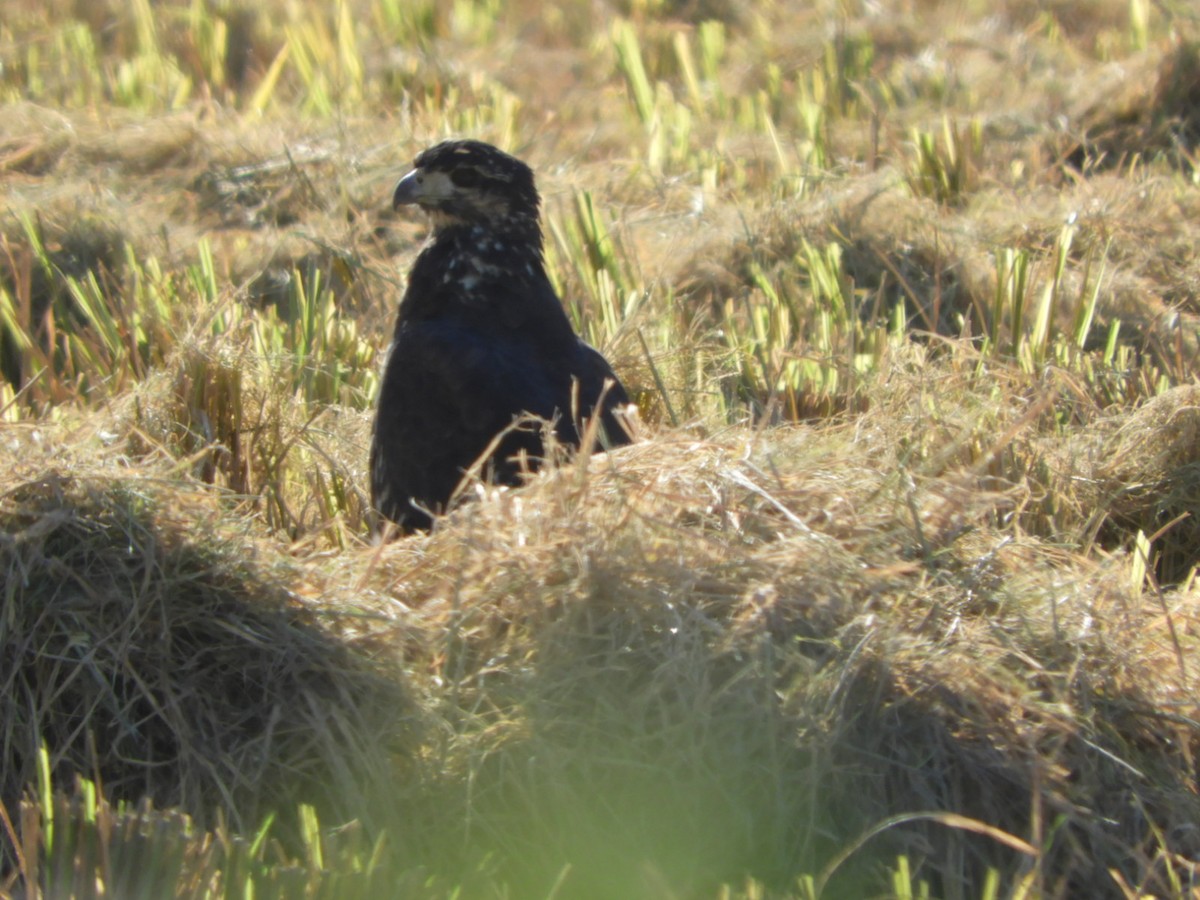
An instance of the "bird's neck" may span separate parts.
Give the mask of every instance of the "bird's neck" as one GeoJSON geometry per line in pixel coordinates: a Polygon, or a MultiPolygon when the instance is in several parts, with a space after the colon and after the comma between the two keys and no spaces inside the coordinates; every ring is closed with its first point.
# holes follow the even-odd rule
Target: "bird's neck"
{"type": "Polygon", "coordinates": [[[460,224],[435,231],[422,256],[429,255],[449,271],[474,271],[482,275],[505,273],[516,280],[523,281],[546,277],[542,234],[536,222],[530,227],[499,227],[477,224],[460,224]]]}
{"type": "Polygon", "coordinates": [[[434,221],[434,228],[431,238],[431,244],[456,245],[466,250],[476,249],[486,253],[497,247],[504,247],[511,253],[542,259],[544,242],[543,236],[538,219],[524,216],[513,216],[501,220],[482,222],[475,222],[446,217],[444,221],[434,221]]]}
{"type": "Polygon", "coordinates": [[[531,223],[505,221],[503,225],[460,222],[437,228],[413,265],[397,323],[399,330],[407,320],[460,318],[478,323],[494,316],[511,327],[518,321],[534,320],[539,330],[571,328],[546,274],[541,230],[535,220],[531,223]],[[523,298],[520,303],[511,302],[513,297],[523,298]]]}

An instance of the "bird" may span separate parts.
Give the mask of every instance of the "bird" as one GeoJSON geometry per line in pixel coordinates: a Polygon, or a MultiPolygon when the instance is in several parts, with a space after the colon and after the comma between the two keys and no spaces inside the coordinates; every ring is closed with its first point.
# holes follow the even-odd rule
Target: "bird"
{"type": "Polygon", "coordinates": [[[588,453],[631,443],[625,416],[630,397],[606,358],[576,333],[546,272],[539,197],[532,168],[517,158],[483,141],[459,139],[440,142],[417,154],[411,170],[394,186],[393,209],[415,205],[429,216],[432,232],[411,267],[381,377],[370,450],[371,497],[374,510],[404,533],[431,530],[436,517],[447,512],[468,472],[496,485],[521,485],[545,460],[550,442],[578,451],[584,439],[592,439],[588,453]]]}

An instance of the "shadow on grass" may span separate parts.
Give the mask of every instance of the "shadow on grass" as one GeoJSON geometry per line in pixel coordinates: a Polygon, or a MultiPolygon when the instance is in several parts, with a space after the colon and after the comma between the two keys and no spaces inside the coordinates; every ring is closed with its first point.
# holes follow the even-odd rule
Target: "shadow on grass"
{"type": "Polygon", "coordinates": [[[756,601],[737,586],[681,570],[657,586],[631,580],[618,564],[590,561],[593,592],[541,615],[525,670],[480,674],[495,711],[486,735],[474,735],[461,763],[470,794],[460,797],[465,843],[478,856],[490,854],[517,896],[571,898],[716,897],[724,884],[809,897],[797,879],[829,875],[821,897],[877,896],[891,885],[899,860],[940,897],[979,897],[991,876],[1007,891],[1024,881],[1041,896],[1123,897],[1113,871],[1132,884],[1168,893],[1181,861],[1160,853],[1157,836],[1170,831],[1174,844],[1197,812],[1186,753],[1154,737],[1155,726],[1134,711],[1153,707],[1132,688],[1118,686],[1100,657],[1076,660],[1075,682],[1063,688],[1082,711],[1077,719],[1055,714],[1054,690],[1033,702],[1019,681],[999,682],[994,667],[971,668],[966,647],[905,653],[902,636],[864,625],[849,577],[840,585],[819,575],[777,596],[755,624],[743,617],[756,601]],[[699,577],[712,602],[674,603],[671,582],[693,593],[699,577]],[[819,592],[843,592],[841,613],[822,613],[819,592]]]}
{"type": "Polygon", "coordinates": [[[312,804],[328,822],[370,817],[379,784],[392,781],[397,763],[419,741],[410,703],[397,679],[374,669],[336,637],[336,620],[318,616],[283,586],[300,580],[292,572],[273,572],[253,556],[253,541],[203,526],[196,509],[213,500],[204,494],[133,482],[121,484],[51,476],[10,488],[0,499],[0,748],[4,761],[0,798],[10,810],[35,779],[38,748],[48,747],[55,784],[68,788],[77,772],[95,781],[107,798],[176,808],[204,829],[219,822],[251,834],[269,813],[279,814],[282,833],[294,832],[297,805],[312,804]]]}

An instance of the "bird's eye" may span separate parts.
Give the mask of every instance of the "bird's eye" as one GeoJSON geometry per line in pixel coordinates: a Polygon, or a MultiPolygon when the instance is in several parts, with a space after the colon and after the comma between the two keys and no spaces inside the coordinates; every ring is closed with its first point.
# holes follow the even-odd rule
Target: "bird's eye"
{"type": "Polygon", "coordinates": [[[456,186],[461,187],[472,187],[478,185],[482,179],[480,174],[476,169],[470,168],[461,168],[454,170],[451,174],[451,179],[456,186]]]}

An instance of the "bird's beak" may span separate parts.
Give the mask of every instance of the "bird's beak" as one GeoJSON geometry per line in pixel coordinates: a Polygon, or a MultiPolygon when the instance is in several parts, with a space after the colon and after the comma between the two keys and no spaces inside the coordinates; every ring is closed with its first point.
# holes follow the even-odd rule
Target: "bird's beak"
{"type": "Polygon", "coordinates": [[[402,206],[417,203],[421,198],[419,171],[414,169],[402,178],[395,187],[393,197],[393,208],[398,209],[402,206]]]}

